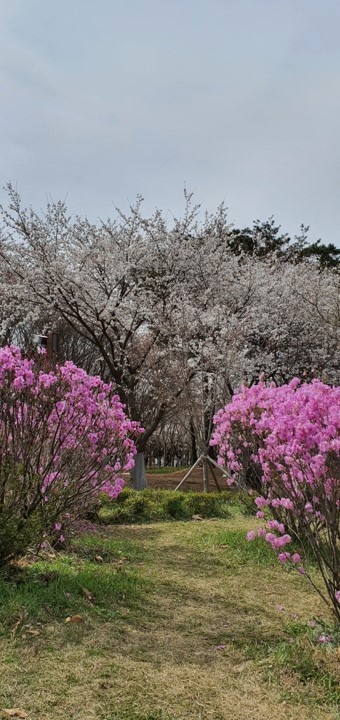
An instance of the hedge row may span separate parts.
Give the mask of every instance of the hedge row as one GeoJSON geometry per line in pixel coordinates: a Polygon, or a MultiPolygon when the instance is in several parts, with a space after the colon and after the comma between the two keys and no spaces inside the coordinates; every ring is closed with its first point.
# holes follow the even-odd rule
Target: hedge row
{"type": "Polygon", "coordinates": [[[185,492],[171,490],[147,489],[138,492],[126,487],[114,501],[103,499],[99,514],[99,521],[108,524],[118,524],[139,523],[172,520],[191,520],[194,514],[204,518],[225,518],[230,516],[231,507],[237,506],[244,512],[248,512],[247,498],[234,491],[224,491],[220,493],[201,493],[189,491],[185,492]]]}

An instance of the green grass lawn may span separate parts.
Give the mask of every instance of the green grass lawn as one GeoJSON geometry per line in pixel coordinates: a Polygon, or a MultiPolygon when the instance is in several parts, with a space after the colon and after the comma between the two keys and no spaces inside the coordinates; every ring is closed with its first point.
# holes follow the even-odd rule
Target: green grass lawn
{"type": "Polygon", "coordinates": [[[248,544],[244,535],[257,522],[236,512],[226,519],[100,527],[98,532],[78,536],[67,553],[32,564],[23,562],[0,580],[0,708],[21,708],[34,720],[307,720],[336,720],[339,716],[339,651],[334,645],[322,646],[316,642],[323,626],[312,627],[317,617],[330,627],[331,618],[304,578],[279,566],[270,548],[259,540],[248,544]]]}

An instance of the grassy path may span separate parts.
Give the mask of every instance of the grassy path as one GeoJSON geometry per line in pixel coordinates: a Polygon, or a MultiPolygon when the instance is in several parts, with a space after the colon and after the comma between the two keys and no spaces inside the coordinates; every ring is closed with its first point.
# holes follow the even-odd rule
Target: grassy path
{"type": "Polygon", "coordinates": [[[231,720],[335,720],[339,718],[337,701],[339,655],[336,650],[315,645],[308,622],[316,615],[326,618],[325,610],[300,576],[282,571],[269,549],[259,542],[247,543],[244,533],[254,525],[254,520],[237,516],[228,520],[113,527],[75,540],[72,554],[26,567],[1,583],[0,617],[2,621],[0,640],[0,708],[23,708],[31,720],[231,720]]]}

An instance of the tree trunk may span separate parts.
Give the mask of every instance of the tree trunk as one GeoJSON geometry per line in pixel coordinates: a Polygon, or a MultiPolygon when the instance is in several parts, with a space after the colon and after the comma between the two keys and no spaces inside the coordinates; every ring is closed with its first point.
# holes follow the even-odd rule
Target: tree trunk
{"type": "Polygon", "coordinates": [[[198,458],[197,449],[196,439],[195,434],[195,430],[193,422],[191,420],[190,427],[190,440],[191,448],[189,464],[192,465],[196,462],[198,458]]]}
{"type": "Polygon", "coordinates": [[[139,452],[134,456],[135,463],[134,467],[131,471],[131,476],[133,483],[134,489],[139,490],[143,490],[147,485],[145,471],[144,452],[139,452]]]}
{"type": "Polygon", "coordinates": [[[203,458],[203,488],[204,492],[209,492],[209,471],[207,459],[203,458]]]}

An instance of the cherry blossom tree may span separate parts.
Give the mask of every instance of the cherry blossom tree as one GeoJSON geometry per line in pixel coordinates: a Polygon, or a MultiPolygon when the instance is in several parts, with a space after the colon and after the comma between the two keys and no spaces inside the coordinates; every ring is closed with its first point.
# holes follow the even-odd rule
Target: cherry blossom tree
{"type": "Polygon", "coordinates": [[[336,273],[303,263],[296,264],[284,262],[279,259],[274,262],[266,260],[259,263],[256,270],[256,285],[252,304],[249,308],[248,329],[245,339],[245,378],[248,384],[256,382],[260,374],[280,385],[295,376],[322,377],[326,382],[335,383],[339,381],[338,351],[339,347],[339,328],[327,321],[338,296],[338,277],[336,273]],[[318,298],[322,298],[324,312],[317,312],[318,298]]]}
{"type": "Polygon", "coordinates": [[[282,256],[258,257],[230,253],[228,243],[230,236],[225,209],[221,207],[218,214],[188,239],[184,253],[179,261],[185,264],[184,281],[177,290],[179,297],[177,323],[180,342],[186,345],[188,361],[196,370],[192,381],[185,389],[181,401],[186,400],[192,412],[186,416],[187,433],[193,426],[199,453],[208,454],[213,415],[217,408],[231,399],[235,390],[243,382],[249,385],[256,383],[260,374],[280,385],[298,374],[306,379],[317,376],[328,382],[337,382],[339,378],[338,352],[339,346],[339,331],[325,319],[334,311],[337,295],[338,278],[335,273],[307,263],[290,263],[282,256]],[[316,297],[324,299],[324,313],[316,312],[316,297]]]}
{"type": "Polygon", "coordinates": [[[257,237],[257,247],[270,246],[270,252],[252,254],[233,242],[233,229],[229,223],[227,209],[222,203],[215,212],[200,219],[200,208],[194,205],[192,196],[186,193],[183,217],[170,222],[160,210],[147,219],[142,213],[142,198],[125,214],[118,211],[116,219],[92,223],[87,219],[69,217],[64,203],[50,203],[43,215],[24,209],[16,191],[9,185],[9,205],[2,208],[3,227],[0,245],[0,265],[4,303],[0,320],[3,340],[39,327],[61,327],[61,351],[65,357],[78,361],[105,381],[113,380],[130,417],[141,422],[146,431],[139,440],[135,474],[136,487],[144,487],[145,481],[143,454],[154,431],[180,407],[190,407],[191,413],[183,411],[188,433],[195,432],[195,442],[201,452],[208,452],[212,418],[217,407],[226,403],[242,382],[255,383],[260,373],[280,385],[295,375],[319,376],[329,383],[338,380],[337,354],[340,328],[334,323],[338,279],[336,273],[309,262],[290,262],[268,242],[257,237]]]}
{"type": "MultiPolygon", "coordinates": [[[[3,274],[3,288],[11,309],[2,320],[2,333],[4,338],[22,326],[36,322],[41,318],[48,324],[64,321],[87,346],[91,345],[96,351],[101,373],[105,380],[113,380],[130,417],[141,421],[145,431],[139,442],[135,468],[135,483],[140,489],[145,483],[143,453],[147,442],[164,415],[170,403],[180,394],[193,372],[182,363],[182,375],[172,375],[172,349],[178,357],[180,351],[172,344],[175,334],[172,321],[173,305],[171,291],[175,278],[172,261],[166,254],[166,224],[158,211],[150,221],[144,221],[140,214],[141,197],[127,216],[120,213],[115,221],[108,220],[95,225],[84,219],[69,217],[64,203],[50,203],[41,217],[31,209],[25,210],[16,191],[9,185],[9,207],[2,209],[4,226],[1,255],[5,270],[3,274]],[[145,411],[145,393],[152,399],[152,411],[145,411]],[[158,376],[157,393],[152,389],[158,376]],[[159,392],[159,379],[163,386],[159,392]]],[[[177,224],[176,233],[180,234],[185,229],[187,220],[177,224]]]]}

